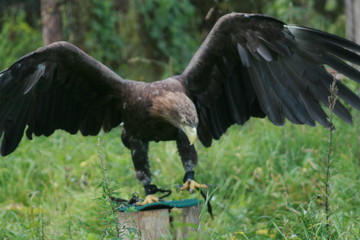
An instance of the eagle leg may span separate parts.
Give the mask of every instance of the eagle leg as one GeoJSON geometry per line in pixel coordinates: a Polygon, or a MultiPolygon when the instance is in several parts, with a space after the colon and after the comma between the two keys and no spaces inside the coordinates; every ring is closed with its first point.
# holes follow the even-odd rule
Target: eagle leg
{"type": "Polygon", "coordinates": [[[188,190],[190,193],[194,193],[195,191],[195,190],[203,188],[208,188],[208,185],[204,184],[200,184],[195,181],[194,178],[194,171],[189,171],[188,173],[187,171],[184,177],[184,184],[180,186],[179,190],[180,189],[182,191],[188,190]]]}
{"type": "Polygon", "coordinates": [[[137,206],[140,206],[156,202],[159,202],[159,198],[151,194],[152,195],[147,195],[144,200],[145,201],[136,203],[137,206]]]}
{"type": "Polygon", "coordinates": [[[150,166],[148,158],[148,142],[137,139],[131,136],[126,133],[125,129],[124,129],[121,136],[123,142],[125,146],[131,150],[131,154],[134,166],[137,179],[143,184],[145,191],[146,196],[143,202],[138,203],[135,205],[143,205],[159,201],[159,199],[153,195],[157,192],[153,189],[157,189],[156,185],[151,184],[151,175],[150,166]]]}
{"type": "Polygon", "coordinates": [[[140,203],[136,204],[137,205],[143,205],[155,202],[159,202],[160,201],[164,198],[169,196],[172,192],[171,190],[161,189],[156,186],[157,185],[151,184],[147,184],[149,185],[144,185],[145,192],[146,196],[144,201],[140,203]],[[154,196],[154,194],[161,192],[159,193],[165,193],[165,194],[159,197],[154,196]]]}
{"type": "Polygon", "coordinates": [[[193,169],[197,164],[198,161],[196,149],[195,149],[194,145],[190,145],[190,143],[186,136],[182,133],[179,133],[179,136],[176,142],[179,153],[185,172],[186,172],[183,180],[184,184],[180,186],[180,190],[182,191],[187,190],[191,193],[195,192],[196,189],[205,188],[209,187],[208,186],[204,184],[200,184],[195,181],[195,176],[194,178],[195,173],[193,169]]]}
{"type": "Polygon", "coordinates": [[[143,202],[139,202],[135,204],[139,206],[145,205],[151,203],[158,202],[161,200],[153,194],[159,191],[158,190],[157,186],[153,184],[144,184],[144,188],[146,196],[143,202]]]}

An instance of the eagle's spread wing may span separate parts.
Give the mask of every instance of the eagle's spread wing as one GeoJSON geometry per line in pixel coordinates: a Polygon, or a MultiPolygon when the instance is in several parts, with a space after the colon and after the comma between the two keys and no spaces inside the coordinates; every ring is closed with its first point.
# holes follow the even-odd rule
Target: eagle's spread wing
{"type": "Polygon", "coordinates": [[[83,135],[96,135],[102,127],[105,131],[118,125],[122,120],[120,108],[122,91],[124,81],[112,71],[76,47],[67,42],[58,42],[39,49],[21,58],[6,70],[0,73],[0,121],[1,155],[7,155],[16,149],[27,125],[26,136],[31,139],[32,134],[49,136],[57,129],[62,129],[73,134],[80,130],[83,135]]]}
{"type": "MultiPolygon", "coordinates": [[[[261,15],[229,14],[221,18],[216,24],[186,69],[180,77],[184,82],[190,96],[195,103],[199,116],[199,122],[198,131],[201,142],[206,146],[210,146],[212,139],[218,139],[226,130],[233,123],[242,124],[252,116],[257,117],[268,117],[271,122],[277,125],[283,125],[286,118],[294,123],[312,125],[318,122],[327,127],[331,127],[321,105],[328,105],[329,89],[334,77],[325,69],[324,65],[328,65],[339,72],[360,83],[360,73],[354,68],[347,64],[343,60],[360,65],[360,57],[356,52],[360,53],[360,46],[342,38],[323,32],[308,28],[287,25],[273,18],[261,15]]],[[[354,107],[360,110],[360,98],[337,80],[338,96],[354,107]]],[[[333,111],[346,122],[351,122],[351,116],[347,109],[338,101],[333,111]]]]}

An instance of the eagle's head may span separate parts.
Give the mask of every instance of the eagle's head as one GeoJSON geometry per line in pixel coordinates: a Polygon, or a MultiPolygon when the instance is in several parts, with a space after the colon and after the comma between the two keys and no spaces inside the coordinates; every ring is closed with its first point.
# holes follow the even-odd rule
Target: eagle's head
{"type": "Polygon", "coordinates": [[[192,144],[196,141],[197,137],[198,115],[194,103],[182,92],[171,92],[169,91],[153,99],[152,106],[150,110],[151,114],[162,118],[184,132],[189,140],[190,144],[192,144]]]}

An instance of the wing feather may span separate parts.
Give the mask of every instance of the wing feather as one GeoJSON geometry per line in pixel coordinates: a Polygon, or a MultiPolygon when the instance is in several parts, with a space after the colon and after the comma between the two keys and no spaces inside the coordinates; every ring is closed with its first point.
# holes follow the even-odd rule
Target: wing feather
{"type": "Polygon", "coordinates": [[[262,109],[267,115],[270,121],[276,125],[283,125],[285,122],[285,120],[281,109],[282,105],[279,101],[278,97],[275,94],[268,80],[269,76],[265,73],[265,69],[260,69],[260,64],[256,61],[251,61],[251,65],[254,67],[248,68],[249,73],[253,84],[256,95],[258,98],[262,109]]]}
{"type": "Polygon", "coordinates": [[[58,42],[37,50],[21,58],[7,69],[0,73],[0,136],[2,140],[1,147],[1,155],[7,155],[16,149],[26,128],[26,135],[30,140],[33,134],[37,136],[49,136],[57,129],[61,129],[73,134],[79,131],[84,135],[96,135],[102,128],[108,131],[122,122],[121,104],[125,83],[121,78],[105,66],[71,44],[64,42],[58,42]]]}
{"type": "MultiPolygon", "coordinates": [[[[231,124],[243,124],[252,117],[267,117],[273,123],[277,125],[284,125],[286,118],[293,123],[314,126],[317,122],[326,127],[332,127],[323,108],[328,106],[328,98],[330,94],[330,86],[335,77],[327,71],[326,65],[343,74],[356,82],[360,84],[360,72],[352,65],[360,65],[360,46],[350,41],[337,36],[314,29],[288,25],[276,19],[262,15],[242,14],[234,13],[223,16],[215,25],[179,79],[183,79],[189,95],[195,103],[199,116],[199,126],[198,130],[200,139],[205,146],[211,146],[211,139],[218,139],[231,124]]],[[[360,111],[360,97],[353,92],[337,79],[338,97],[360,111]]],[[[341,101],[337,101],[333,112],[346,122],[352,123],[352,115],[341,101]]]]}

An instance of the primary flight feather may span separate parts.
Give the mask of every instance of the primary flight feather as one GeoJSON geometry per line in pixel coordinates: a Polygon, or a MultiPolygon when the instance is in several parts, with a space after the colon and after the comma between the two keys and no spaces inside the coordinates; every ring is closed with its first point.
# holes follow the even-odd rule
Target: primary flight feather
{"type": "MultiPolygon", "coordinates": [[[[151,83],[146,83],[123,79],[111,70],[70,43],[64,42],[57,42],[41,48],[21,58],[7,69],[0,73],[0,119],[1,155],[8,155],[16,149],[25,132],[27,137],[44,135],[49,136],[58,128],[74,134],[79,131],[84,135],[97,135],[101,129],[108,131],[124,122],[122,141],[131,151],[137,177],[143,184],[147,195],[152,195],[151,174],[147,154],[149,141],[162,141],[175,140],[185,170],[184,189],[192,189],[205,186],[196,183],[193,169],[197,163],[197,155],[193,143],[198,137],[204,146],[209,147],[214,139],[219,139],[231,124],[243,124],[252,117],[267,118],[276,125],[283,125],[286,119],[295,124],[304,124],[314,126],[317,122],[326,127],[332,127],[323,108],[328,106],[329,88],[334,79],[324,66],[328,66],[360,84],[360,73],[353,65],[360,65],[360,46],[352,42],[334,35],[309,28],[288,25],[276,19],[262,15],[233,13],[219,19],[182,74],[151,83]]],[[[360,111],[360,98],[340,81],[336,80],[339,98],[360,111]]],[[[353,118],[341,101],[337,101],[333,112],[350,124],[353,118]]]]}

